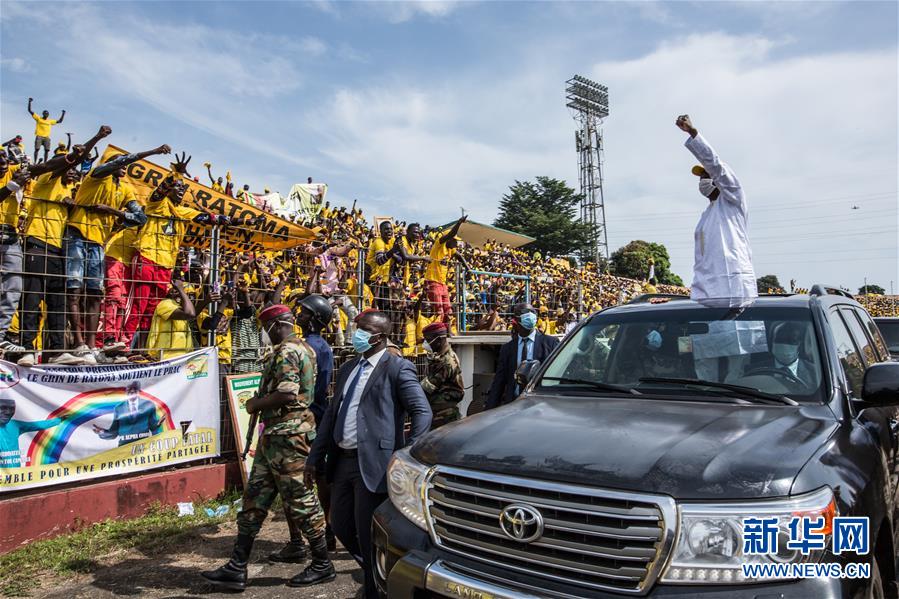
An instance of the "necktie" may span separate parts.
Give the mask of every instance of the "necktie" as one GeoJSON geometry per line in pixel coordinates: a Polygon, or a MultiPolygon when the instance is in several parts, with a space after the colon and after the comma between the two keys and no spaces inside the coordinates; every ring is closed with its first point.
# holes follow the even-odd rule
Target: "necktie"
{"type": "Polygon", "coordinates": [[[344,396],[338,412],[337,421],[334,428],[333,435],[336,442],[339,443],[343,440],[344,431],[346,422],[347,413],[360,380],[363,373],[369,366],[369,362],[363,358],[358,369],[356,374],[346,392],[344,396]]]}
{"type": "Polygon", "coordinates": [[[522,343],[521,354],[519,362],[519,365],[528,359],[528,349],[531,339],[526,337],[522,339],[522,343]]]}
{"type": "MultiPolygon", "coordinates": [[[[528,359],[528,345],[531,340],[526,337],[521,339],[521,354],[519,359],[518,366],[519,366],[528,359]]],[[[517,383],[515,386],[515,391],[516,395],[520,392],[520,388],[517,383]]]]}

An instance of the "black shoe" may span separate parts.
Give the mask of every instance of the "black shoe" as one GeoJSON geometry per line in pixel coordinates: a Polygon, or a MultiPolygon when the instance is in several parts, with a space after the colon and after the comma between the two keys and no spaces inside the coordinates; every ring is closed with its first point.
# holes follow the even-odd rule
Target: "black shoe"
{"type": "Polygon", "coordinates": [[[243,592],[246,588],[247,574],[246,566],[240,567],[230,561],[223,566],[215,570],[202,572],[201,576],[221,589],[243,592]]]}
{"type": "Polygon", "coordinates": [[[234,545],[231,558],[225,565],[215,570],[200,573],[206,580],[223,589],[242,592],[246,589],[247,575],[247,565],[254,541],[252,536],[239,534],[234,545]]]}
{"type": "Polygon", "coordinates": [[[301,563],[305,561],[308,555],[306,547],[302,540],[289,542],[277,552],[273,553],[268,556],[268,560],[272,562],[287,563],[301,563]]]}
{"type": "Polygon", "coordinates": [[[288,581],[287,585],[291,587],[301,587],[325,583],[332,581],[336,578],[336,571],[328,556],[327,550],[327,546],[324,535],[320,538],[310,541],[310,548],[312,557],[312,561],[303,571],[292,578],[288,581]]]}

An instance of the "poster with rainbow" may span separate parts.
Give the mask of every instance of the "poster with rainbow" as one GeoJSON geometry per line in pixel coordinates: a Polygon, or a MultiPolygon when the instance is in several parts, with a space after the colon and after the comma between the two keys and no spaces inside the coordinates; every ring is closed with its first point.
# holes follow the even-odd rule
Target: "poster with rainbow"
{"type": "Polygon", "coordinates": [[[216,348],[206,348],[171,360],[146,365],[56,366],[42,365],[26,368],[0,360],[0,493],[143,471],[220,455],[219,382],[216,348]]]}

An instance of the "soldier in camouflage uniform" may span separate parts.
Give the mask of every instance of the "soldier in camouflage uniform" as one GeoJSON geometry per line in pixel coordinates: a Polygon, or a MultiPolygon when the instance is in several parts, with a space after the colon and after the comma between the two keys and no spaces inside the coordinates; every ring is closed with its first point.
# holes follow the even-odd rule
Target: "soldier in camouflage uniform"
{"type": "Polygon", "coordinates": [[[446,324],[440,322],[429,325],[423,329],[424,346],[428,353],[428,368],[426,377],[421,383],[432,409],[433,415],[432,429],[443,424],[461,419],[458,404],[464,397],[464,386],[461,368],[458,358],[448,342],[448,329],[446,324]]]}
{"type": "Polygon", "coordinates": [[[288,586],[304,586],[332,581],[337,575],[328,556],[325,535],[325,517],[313,488],[304,485],[303,472],[307,456],[315,436],[315,419],[309,407],[312,403],[315,382],[316,362],[314,351],[301,339],[294,334],[294,317],[289,307],[275,304],[262,311],[259,317],[273,344],[273,350],[264,361],[258,395],[247,403],[247,410],[258,413],[264,426],[242,501],[242,508],[237,517],[238,535],[230,561],[219,569],[201,574],[208,580],[223,588],[242,591],[246,588],[247,564],[253,542],[276,496],[280,494],[285,505],[285,512],[309,543],[312,556],[312,563],[288,582],[288,586]]]}

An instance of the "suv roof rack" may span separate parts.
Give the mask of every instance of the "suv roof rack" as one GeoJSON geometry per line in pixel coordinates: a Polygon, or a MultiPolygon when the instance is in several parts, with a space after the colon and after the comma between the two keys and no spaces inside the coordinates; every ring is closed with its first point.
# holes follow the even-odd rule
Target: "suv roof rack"
{"type": "Polygon", "coordinates": [[[690,300],[689,296],[677,294],[657,293],[649,293],[645,294],[642,294],[625,303],[625,305],[643,303],[648,303],[651,299],[660,298],[665,298],[669,300],[690,300]]]}
{"type": "Polygon", "coordinates": [[[830,295],[840,295],[851,299],[855,299],[854,296],[837,286],[821,284],[814,284],[809,291],[809,295],[815,296],[830,295]]]}

